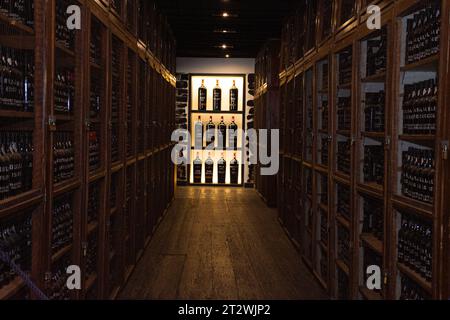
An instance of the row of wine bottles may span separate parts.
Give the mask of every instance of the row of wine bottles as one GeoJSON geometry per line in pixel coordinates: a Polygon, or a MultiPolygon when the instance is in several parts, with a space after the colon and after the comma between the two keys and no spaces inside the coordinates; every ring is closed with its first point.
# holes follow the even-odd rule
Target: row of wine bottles
{"type": "Polygon", "coordinates": [[[417,301],[424,300],[428,300],[430,299],[430,295],[416,283],[407,277],[405,276],[401,276],[401,287],[400,300],[415,300],[413,301],[419,300],[417,301]]]}
{"type": "Polygon", "coordinates": [[[337,212],[349,220],[351,219],[350,200],[350,191],[349,187],[346,186],[341,184],[337,184],[337,212]]]}
{"type": "Polygon", "coordinates": [[[435,169],[434,150],[419,149],[412,147],[402,153],[402,173],[401,177],[402,193],[406,196],[422,202],[433,203],[434,197],[434,173],[435,169]]]}
{"type": "Polygon", "coordinates": [[[398,233],[398,261],[416,272],[429,282],[432,278],[432,256],[433,254],[432,227],[431,223],[413,216],[405,214],[402,215],[401,227],[398,233]]]}
{"type": "Polygon", "coordinates": [[[97,184],[92,184],[89,186],[88,207],[87,213],[88,219],[88,223],[92,223],[93,222],[98,221],[99,217],[100,201],[100,192],[99,185],[97,184]]]}
{"type": "Polygon", "coordinates": [[[437,96],[438,94],[438,79],[430,79],[428,80],[406,85],[404,88],[403,111],[403,130],[405,134],[435,134],[436,130],[436,115],[438,100],[437,96]]]}
{"type": "Polygon", "coordinates": [[[15,0],[11,1],[0,1],[0,13],[16,21],[18,21],[32,28],[34,27],[34,0],[15,0]]]}
{"type": "Polygon", "coordinates": [[[384,28],[383,31],[378,38],[373,38],[367,41],[367,54],[366,75],[369,76],[375,75],[383,72],[386,70],[387,58],[387,34],[384,28]]]}
{"type": "Polygon", "coordinates": [[[348,139],[344,141],[339,141],[337,147],[337,170],[345,174],[350,174],[351,168],[351,143],[349,139],[348,139]]]}
{"type": "MultiPolygon", "coordinates": [[[[20,267],[24,272],[29,272],[31,268],[32,247],[31,249],[32,241],[32,222],[31,213],[26,213],[12,218],[0,220],[0,248],[9,256],[10,260],[20,267]]],[[[14,280],[17,275],[9,266],[9,265],[0,260],[0,289],[14,280]]]]}
{"type": "Polygon", "coordinates": [[[97,134],[97,131],[90,131],[89,134],[89,167],[90,171],[98,169],[100,166],[100,159],[101,155],[100,144],[99,138],[97,134]]]}
{"type": "Polygon", "coordinates": [[[380,145],[368,145],[364,147],[364,166],[363,168],[364,182],[369,183],[375,183],[380,185],[384,185],[384,146],[380,145]]]}
{"type": "Polygon", "coordinates": [[[363,210],[363,233],[370,234],[382,242],[384,239],[384,210],[383,203],[377,200],[369,198],[364,198],[363,210]]]}
{"type": "Polygon", "coordinates": [[[218,136],[218,142],[217,147],[220,149],[227,149],[227,130],[228,132],[228,147],[233,150],[236,150],[238,147],[238,127],[235,121],[235,117],[232,117],[232,122],[228,126],[224,121],[224,116],[221,117],[221,122],[216,126],[211,115],[209,122],[205,126],[203,123],[200,115],[195,123],[195,149],[203,149],[203,142],[204,132],[206,129],[206,146],[215,146],[216,136],[218,136]]]}
{"type": "Polygon", "coordinates": [[[87,246],[86,263],[86,275],[88,276],[93,275],[97,273],[97,269],[98,247],[98,237],[94,234],[89,238],[87,246]]]}
{"type": "Polygon", "coordinates": [[[339,226],[337,230],[337,239],[338,241],[337,246],[337,250],[338,258],[344,262],[347,266],[350,266],[350,260],[351,262],[350,253],[350,234],[348,230],[345,227],[339,226]]]}
{"type": "Polygon", "coordinates": [[[56,3],[56,41],[61,44],[67,49],[74,50],[75,46],[75,30],[70,30],[67,26],[67,16],[66,12],[70,4],[68,0],[58,0],[56,3]]]}
{"type": "Polygon", "coordinates": [[[71,132],[58,132],[55,134],[55,138],[53,150],[53,157],[54,183],[58,183],[72,178],[74,177],[75,161],[75,154],[73,140],[71,132]]]}
{"type": "MultiPolygon", "coordinates": [[[[239,103],[239,91],[236,86],[236,82],[237,81],[233,80],[233,85],[230,90],[229,99],[229,111],[238,111],[239,103]]],[[[202,84],[198,91],[198,109],[201,111],[207,111],[207,99],[208,91],[205,85],[205,81],[202,79],[202,84]]],[[[217,111],[222,111],[222,90],[220,87],[219,79],[218,81],[217,79],[216,86],[213,90],[213,106],[212,110],[217,111]]]]}
{"type": "Polygon", "coordinates": [[[71,296],[71,292],[67,284],[68,275],[67,272],[67,267],[73,264],[70,259],[70,255],[67,255],[61,259],[52,266],[52,270],[51,281],[49,282],[50,286],[48,289],[48,296],[50,300],[60,300],[58,301],[66,300],[70,300],[71,296]]]}
{"type": "Polygon", "coordinates": [[[351,130],[351,97],[340,97],[338,98],[337,109],[337,124],[338,130],[351,130]]]}
{"type": "MultiPolygon", "coordinates": [[[[222,158],[218,160],[217,164],[217,168],[218,184],[226,184],[227,168],[227,163],[222,153],[222,158]]],[[[200,153],[197,153],[197,156],[193,163],[193,167],[194,183],[202,183],[203,163],[200,157],[200,153]]],[[[239,163],[237,159],[235,154],[229,165],[230,175],[230,184],[239,184],[239,163]]],[[[205,171],[205,183],[213,183],[214,171],[215,165],[214,161],[211,157],[210,153],[204,163],[205,171]]]]}
{"type": "Polygon", "coordinates": [[[424,9],[413,15],[413,17],[407,20],[406,49],[406,63],[410,64],[433,55],[439,52],[440,44],[441,12],[439,1],[428,1],[425,9],[424,9]]]}
{"type": "Polygon", "coordinates": [[[365,98],[364,117],[365,115],[365,132],[384,132],[385,128],[385,91],[383,90],[377,93],[369,92],[366,93],[365,98]]]}
{"type": "Polygon", "coordinates": [[[0,109],[19,111],[32,112],[34,108],[34,55],[32,51],[15,49],[4,46],[0,46],[0,109]]]}
{"type": "Polygon", "coordinates": [[[72,69],[64,68],[56,70],[56,74],[54,88],[54,107],[56,112],[63,113],[72,113],[74,109],[75,100],[75,81],[74,74],[72,69]]]}
{"type": "Polygon", "coordinates": [[[352,47],[349,47],[339,53],[339,84],[344,85],[351,83],[352,77],[352,47]]]}
{"type": "Polygon", "coordinates": [[[72,199],[72,195],[68,194],[56,199],[55,200],[53,205],[52,220],[52,252],[55,253],[69,244],[72,243],[73,227],[73,216],[72,199]]]}
{"type": "Polygon", "coordinates": [[[33,136],[31,132],[11,132],[0,131],[0,201],[17,195],[32,189],[33,167],[33,136]]]}

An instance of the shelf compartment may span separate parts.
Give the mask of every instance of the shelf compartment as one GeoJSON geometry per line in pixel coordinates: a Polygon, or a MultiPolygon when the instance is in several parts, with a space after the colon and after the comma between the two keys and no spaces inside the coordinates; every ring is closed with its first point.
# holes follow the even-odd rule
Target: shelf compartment
{"type": "Polygon", "coordinates": [[[360,238],[362,242],[377,253],[381,255],[383,252],[383,245],[382,241],[381,241],[371,234],[366,234],[364,233],[360,235],[360,238]]]}
{"type": "Polygon", "coordinates": [[[379,300],[383,300],[383,298],[382,294],[377,292],[373,290],[369,290],[369,289],[363,286],[359,286],[359,291],[363,297],[364,298],[367,300],[377,301],[379,300]]]}
{"type": "Polygon", "coordinates": [[[350,275],[350,271],[348,266],[340,259],[336,259],[336,263],[337,267],[341,270],[348,276],[350,275]]]}
{"type": "Polygon", "coordinates": [[[405,265],[401,263],[397,263],[398,270],[412,280],[421,287],[429,293],[431,294],[432,292],[432,287],[431,283],[427,281],[420,275],[415,272],[405,265]]]}
{"type": "Polygon", "coordinates": [[[69,244],[59,250],[54,254],[53,253],[51,260],[53,265],[54,262],[55,263],[63,258],[66,254],[70,253],[73,247],[73,244],[69,244]]]}
{"type": "Polygon", "coordinates": [[[90,290],[93,286],[97,280],[98,278],[97,274],[95,273],[96,274],[89,275],[86,281],[85,287],[86,290],[90,290]]]}
{"type": "Polygon", "coordinates": [[[16,276],[13,281],[12,281],[7,285],[1,288],[0,291],[0,301],[7,300],[13,297],[21,290],[24,288],[25,284],[23,280],[18,276],[16,276]]]}

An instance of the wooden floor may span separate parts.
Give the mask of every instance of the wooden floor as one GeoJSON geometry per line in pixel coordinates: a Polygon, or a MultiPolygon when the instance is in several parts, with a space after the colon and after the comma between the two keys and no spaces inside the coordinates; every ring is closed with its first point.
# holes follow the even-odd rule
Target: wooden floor
{"type": "Polygon", "coordinates": [[[120,299],[272,299],[327,299],[326,295],[303,264],[298,254],[280,226],[275,210],[266,207],[254,190],[231,188],[200,188],[188,187],[178,189],[175,201],[136,268],[127,285],[119,296],[120,299]]]}

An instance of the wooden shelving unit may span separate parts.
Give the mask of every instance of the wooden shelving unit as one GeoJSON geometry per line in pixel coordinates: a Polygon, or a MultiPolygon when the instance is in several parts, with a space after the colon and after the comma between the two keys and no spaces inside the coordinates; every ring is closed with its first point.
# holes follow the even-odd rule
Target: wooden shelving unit
{"type": "MultiPolygon", "coordinates": [[[[65,5],[64,1],[34,0],[34,28],[13,20],[2,14],[0,20],[2,26],[1,45],[33,51],[35,59],[34,84],[34,107],[32,112],[0,110],[1,129],[30,130],[33,136],[33,175],[31,191],[0,201],[0,227],[6,218],[24,215],[32,217],[32,244],[30,273],[34,282],[49,296],[64,299],[114,299],[129,277],[144,249],[172,200],[174,191],[174,168],[170,160],[171,148],[170,133],[174,129],[175,83],[175,41],[166,19],[160,14],[152,1],[104,1],[84,0],[74,1],[81,7],[83,32],[73,30],[73,46],[59,40],[56,32],[58,7],[65,5]],[[61,197],[68,197],[72,215],[72,241],[54,251],[52,240],[53,210],[61,197]],[[54,178],[53,149],[62,133],[71,141],[75,166],[72,177],[58,180],[54,178]],[[68,113],[58,109],[53,89],[58,80],[59,71],[70,72],[73,82],[73,100],[68,113]],[[58,271],[64,271],[71,263],[80,266],[83,273],[83,290],[67,294],[54,280],[58,271]]],[[[18,278],[0,289],[0,299],[38,298],[18,278]]]]}
{"type": "MultiPolygon", "coordinates": [[[[448,299],[450,284],[448,276],[449,225],[448,220],[449,202],[445,196],[450,189],[447,154],[449,135],[447,101],[448,77],[445,71],[448,63],[443,57],[448,49],[448,19],[450,7],[446,1],[432,1],[441,8],[440,48],[438,53],[412,63],[405,63],[406,33],[406,20],[424,8],[425,3],[411,0],[393,1],[331,1],[321,0],[316,8],[308,1],[300,1],[298,13],[285,21],[281,46],[280,94],[279,107],[281,138],[280,170],[278,175],[279,219],[312,272],[332,297],[340,299],[401,299],[402,278],[416,285],[423,299],[448,299]],[[403,131],[403,106],[405,84],[436,78],[438,85],[437,131],[431,134],[408,134],[403,131]],[[431,225],[432,271],[431,281],[398,261],[398,239],[403,217],[409,217],[431,225]],[[421,150],[432,150],[436,167],[429,172],[434,176],[434,198],[432,203],[411,199],[401,191],[402,155],[411,146],[421,150]],[[366,286],[366,266],[376,264],[381,268],[382,278],[382,290],[369,290],[366,286]],[[382,10],[382,30],[368,30],[366,9],[369,4],[377,4],[382,10]],[[376,103],[383,112],[374,128],[367,127],[366,119],[371,96],[384,97],[376,103]],[[377,156],[376,176],[368,178],[367,172],[370,161],[368,150],[372,148],[377,156]],[[380,230],[368,228],[365,221],[371,211],[375,211],[380,230]],[[317,26],[308,30],[303,23],[312,7],[317,26]],[[369,70],[368,61],[375,58],[385,64],[376,70],[369,70]],[[376,57],[372,48],[374,42],[383,43],[376,57]],[[316,38],[311,49],[303,39],[316,38]],[[346,117],[346,125],[342,127],[342,119],[346,117]],[[345,146],[346,153],[338,152],[345,146]],[[346,213],[341,212],[344,203],[346,213]],[[344,11],[351,7],[350,14],[344,11]],[[341,101],[347,98],[346,105],[341,101]]],[[[259,91],[265,92],[265,82],[258,82],[259,91]]],[[[275,56],[265,64],[278,63],[275,56]]],[[[260,77],[264,79],[266,71],[260,69],[260,77]]]]}

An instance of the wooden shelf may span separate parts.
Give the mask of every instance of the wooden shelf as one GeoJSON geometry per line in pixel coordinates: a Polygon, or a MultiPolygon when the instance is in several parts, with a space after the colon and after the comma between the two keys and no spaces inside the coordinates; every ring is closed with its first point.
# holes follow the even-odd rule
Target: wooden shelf
{"type": "Polygon", "coordinates": [[[383,72],[363,78],[361,80],[362,83],[382,83],[386,82],[386,72],[383,72]]]}
{"type": "Polygon", "coordinates": [[[378,198],[382,198],[384,195],[384,193],[383,186],[375,183],[358,183],[357,186],[358,191],[365,193],[378,198]]]}
{"type": "Polygon", "coordinates": [[[78,178],[73,178],[62,182],[56,183],[54,186],[54,196],[58,196],[65,193],[72,191],[80,186],[81,182],[78,178]]]}
{"type": "Polygon", "coordinates": [[[55,47],[58,51],[59,53],[63,54],[66,58],[68,57],[74,59],[75,59],[75,53],[70,49],[65,46],[65,45],[58,41],[55,42],[55,47]]]}
{"type": "Polygon", "coordinates": [[[219,111],[207,110],[205,111],[193,110],[192,109],[191,114],[205,114],[218,115],[222,114],[229,115],[242,115],[243,113],[243,111],[219,111]]]}
{"type": "Polygon", "coordinates": [[[385,133],[383,132],[367,132],[363,131],[362,133],[361,131],[361,136],[363,137],[375,139],[385,139],[385,133]]]}
{"type": "Polygon", "coordinates": [[[72,244],[68,244],[53,254],[51,260],[53,264],[60,260],[61,259],[72,250],[73,246],[72,244]]]}
{"type": "Polygon", "coordinates": [[[369,289],[363,286],[360,286],[359,289],[360,292],[363,297],[367,300],[377,301],[378,300],[383,300],[382,294],[379,292],[373,290],[369,290],[369,289]]]}
{"type": "Polygon", "coordinates": [[[84,289],[89,290],[94,286],[94,285],[98,278],[97,274],[95,273],[93,274],[88,276],[88,278],[86,280],[86,288],[84,289]]]}
{"type": "Polygon", "coordinates": [[[433,206],[422,202],[399,195],[393,195],[392,200],[393,206],[400,209],[405,209],[410,212],[417,214],[425,218],[429,219],[433,219],[433,206]]]}
{"type": "Polygon", "coordinates": [[[336,259],[336,263],[337,267],[343,271],[347,276],[350,276],[350,272],[349,268],[342,260],[338,259],[336,259]]]}
{"type": "Polygon", "coordinates": [[[33,190],[26,192],[13,197],[8,198],[4,200],[0,201],[0,218],[10,214],[13,212],[17,212],[25,208],[31,207],[41,202],[42,200],[43,196],[39,190],[33,190]]]}
{"type": "Polygon", "coordinates": [[[12,282],[5,286],[1,288],[0,289],[0,301],[3,300],[7,300],[13,298],[18,292],[24,288],[25,284],[23,280],[19,277],[17,276],[12,282]]]}
{"type": "Polygon", "coordinates": [[[57,122],[57,124],[61,122],[70,122],[74,121],[74,116],[71,114],[60,113],[56,113],[55,116],[55,118],[57,122]]]}
{"type": "Polygon", "coordinates": [[[88,224],[87,231],[88,236],[89,236],[97,230],[98,230],[99,224],[97,221],[95,221],[88,224]]]}
{"type": "Polygon", "coordinates": [[[436,71],[439,63],[439,59],[440,55],[436,53],[436,55],[431,56],[414,63],[408,64],[399,69],[403,72],[424,71],[436,71]]]}
{"type": "Polygon", "coordinates": [[[7,26],[20,34],[32,36],[34,36],[34,29],[26,25],[19,21],[12,19],[4,14],[0,12],[0,24],[6,25],[7,26]]]}
{"type": "Polygon", "coordinates": [[[34,119],[35,115],[34,112],[24,112],[20,111],[6,110],[0,109],[0,118],[9,118],[17,120],[18,119],[23,119],[27,120],[30,119],[34,119]]]}
{"type": "Polygon", "coordinates": [[[383,254],[383,245],[382,241],[381,241],[371,234],[366,234],[364,233],[360,235],[360,237],[361,241],[366,245],[377,253],[381,255],[383,254]]]}
{"type": "Polygon", "coordinates": [[[397,263],[398,270],[412,280],[421,287],[429,293],[431,294],[432,290],[432,286],[430,282],[426,281],[423,277],[415,272],[405,265],[401,263],[397,263]]]}
{"type": "Polygon", "coordinates": [[[338,213],[336,216],[336,220],[343,226],[347,229],[350,230],[351,230],[351,227],[350,222],[347,218],[342,215],[338,213]]]}
{"type": "Polygon", "coordinates": [[[401,134],[403,135],[399,135],[399,140],[407,141],[410,142],[423,145],[430,146],[434,146],[436,143],[436,136],[434,135],[417,135],[405,134],[401,134]]]}

